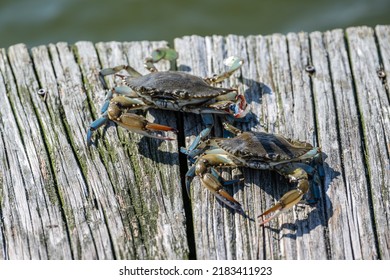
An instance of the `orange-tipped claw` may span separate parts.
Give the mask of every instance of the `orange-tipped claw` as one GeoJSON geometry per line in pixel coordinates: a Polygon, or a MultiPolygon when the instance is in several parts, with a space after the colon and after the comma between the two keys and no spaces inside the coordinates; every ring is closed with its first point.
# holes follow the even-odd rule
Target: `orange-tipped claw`
{"type": "Polygon", "coordinates": [[[283,212],[285,212],[281,209],[283,208],[281,203],[279,202],[278,201],[275,205],[268,209],[258,217],[263,219],[260,224],[261,225],[263,225],[267,223],[278,216],[283,212]],[[271,214],[269,213],[274,213],[268,217],[269,218],[264,219],[268,214],[271,214]]]}
{"type": "Polygon", "coordinates": [[[228,192],[223,189],[221,189],[214,193],[219,199],[232,208],[241,212],[242,208],[240,203],[231,196],[228,192]]]}
{"type": "Polygon", "coordinates": [[[237,211],[237,212],[246,216],[246,215],[240,203],[233,198],[230,194],[223,189],[221,183],[213,175],[209,173],[205,173],[201,178],[201,181],[203,185],[204,186],[210,190],[219,200],[229,207],[237,211]]]}
{"type": "Polygon", "coordinates": [[[171,131],[176,132],[178,131],[174,128],[167,126],[159,124],[151,123],[149,123],[144,127],[149,130],[160,131],[171,131]]]}
{"type": "Polygon", "coordinates": [[[120,117],[113,120],[121,126],[133,132],[138,133],[144,135],[148,137],[160,139],[165,140],[174,140],[174,138],[167,137],[160,134],[157,132],[164,131],[168,131],[177,132],[177,130],[171,127],[159,124],[151,123],[142,116],[137,115],[132,113],[124,113],[120,115],[120,117]]]}
{"type": "Polygon", "coordinates": [[[264,225],[284,212],[290,209],[299,202],[302,198],[304,194],[304,192],[300,189],[295,189],[288,192],[273,206],[260,215],[259,218],[262,218],[260,225],[264,225]],[[264,219],[268,214],[271,214],[268,218],[264,219]]]}
{"type": "Polygon", "coordinates": [[[174,128],[167,126],[159,124],[152,123],[148,123],[145,127],[146,131],[148,131],[145,135],[150,137],[155,138],[166,140],[175,140],[175,138],[167,137],[165,137],[159,134],[152,134],[152,130],[153,132],[162,131],[171,131],[177,133],[177,130],[174,128]]]}

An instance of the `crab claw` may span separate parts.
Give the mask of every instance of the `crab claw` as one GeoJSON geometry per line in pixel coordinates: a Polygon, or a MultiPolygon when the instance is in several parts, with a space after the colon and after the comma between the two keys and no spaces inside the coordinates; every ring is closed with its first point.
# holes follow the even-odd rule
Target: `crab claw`
{"type": "Polygon", "coordinates": [[[175,70],[176,66],[176,59],[178,58],[178,54],[175,50],[168,47],[166,48],[159,48],[153,51],[152,53],[152,57],[149,57],[145,59],[144,66],[151,72],[156,72],[158,71],[156,67],[155,68],[154,63],[158,62],[163,59],[168,60],[170,63],[170,70],[175,70]]]}
{"type": "Polygon", "coordinates": [[[236,97],[237,102],[232,105],[231,104],[231,109],[233,112],[233,116],[236,118],[241,118],[245,117],[248,113],[250,109],[250,107],[247,103],[244,95],[242,94],[238,94],[236,97]]]}
{"type": "Polygon", "coordinates": [[[281,199],[273,206],[268,209],[263,213],[258,217],[263,219],[259,225],[263,225],[268,222],[290,209],[300,201],[308,188],[308,182],[307,180],[303,180],[299,182],[297,189],[292,190],[283,195],[281,199]],[[263,218],[270,214],[272,214],[267,218],[265,219],[263,218]]]}
{"type": "Polygon", "coordinates": [[[223,189],[221,184],[217,178],[211,174],[209,173],[205,173],[201,178],[202,185],[206,187],[208,189],[222,202],[239,213],[245,216],[247,216],[246,215],[240,203],[233,198],[227,191],[223,189]]]}
{"type": "Polygon", "coordinates": [[[228,71],[233,73],[235,71],[239,69],[243,65],[244,61],[243,59],[235,56],[230,56],[224,60],[224,65],[229,67],[229,69],[228,71]]]}
{"type": "Polygon", "coordinates": [[[166,140],[174,140],[174,138],[166,137],[158,133],[160,132],[167,131],[171,131],[176,133],[177,131],[176,129],[171,127],[159,124],[152,123],[148,121],[142,116],[137,115],[132,113],[122,113],[117,119],[113,120],[119,125],[131,131],[148,137],[166,140]]]}
{"type": "Polygon", "coordinates": [[[191,169],[192,170],[190,175],[194,174],[199,177],[201,182],[203,186],[210,190],[218,199],[229,207],[246,217],[246,215],[240,203],[233,198],[230,194],[223,189],[223,186],[217,176],[216,172],[209,173],[209,167],[214,166],[218,163],[231,163],[230,159],[223,156],[219,156],[211,154],[205,155],[198,159],[195,165],[195,168],[191,169]]]}
{"type": "Polygon", "coordinates": [[[152,53],[152,58],[153,62],[157,62],[161,60],[162,59],[171,60],[175,60],[178,58],[178,54],[174,49],[168,48],[157,48],[159,49],[155,49],[152,53]]]}

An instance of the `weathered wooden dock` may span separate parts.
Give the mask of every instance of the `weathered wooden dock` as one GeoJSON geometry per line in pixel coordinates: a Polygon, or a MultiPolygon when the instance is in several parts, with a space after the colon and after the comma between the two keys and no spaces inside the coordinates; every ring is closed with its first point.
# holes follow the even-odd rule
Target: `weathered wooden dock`
{"type": "MultiPolygon", "coordinates": [[[[231,55],[241,56],[246,61],[241,70],[222,85],[237,85],[249,100],[254,117],[250,122],[239,124],[243,130],[262,130],[309,142],[322,147],[324,173],[319,204],[315,206],[301,205],[274,220],[266,227],[261,227],[256,219],[252,221],[230,211],[194,180],[190,201],[183,186],[184,174],[188,168],[186,160],[179,152],[179,147],[190,143],[203,127],[200,115],[154,110],[145,113],[150,120],[177,128],[179,132],[176,141],[161,141],[144,137],[113,126],[97,133],[97,146],[87,147],[85,138],[88,125],[98,117],[105,93],[98,79],[99,69],[128,63],[142,72],[144,59],[157,47],[165,46],[167,42],[110,42],[104,43],[78,42],[73,45],[60,43],[28,49],[23,43],[0,50],[0,259],[390,259],[390,26],[375,27],[354,27],[325,32],[278,34],[266,36],[192,36],[175,39],[173,47],[179,52],[178,69],[204,77],[223,71],[223,59],[231,55]],[[39,94],[46,91],[46,98],[39,94]]],[[[252,218],[256,217],[277,200],[291,187],[286,180],[274,172],[243,169],[245,182],[233,186],[230,191],[252,218]]],[[[241,171],[227,170],[222,173],[227,178],[241,171]]],[[[221,135],[221,125],[219,121],[212,135],[221,135]]],[[[167,69],[168,64],[158,64],[159,69],[167,69]]],[[[112,87],[115,82],[112,78],[109,82],[112,87]]]]}

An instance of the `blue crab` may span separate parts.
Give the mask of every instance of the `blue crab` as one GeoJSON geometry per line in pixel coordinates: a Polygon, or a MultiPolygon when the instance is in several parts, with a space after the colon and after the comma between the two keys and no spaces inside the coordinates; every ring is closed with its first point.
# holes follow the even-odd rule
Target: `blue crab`
{"type": "MultiPolygon", "coordinates": [[[[296,188],[284,194],[278,202],[259,216],[263,221],[259,224],[264,224],[297,204],[309,190],[309,175],[315,174],[315,168],[308,163],[318,157],[321,153],[320,148],[314,147],[308,143],[291,140],[280,135],[261,132],[243,132],[227,123],[224,123],[224,128],[236,136],[232,138],[211,138],[203,142],[199,142],[197,146],[194,150],[198,154],[193,158],[189,160],[194,162],[193,166],[189,169],[186,175],[186,187],[189,195],[192,178],[196,176],[200,177],[201,184],[212,192],[220,201],[241,214],[246,216],[240,203],[233,198],[223,187],[229,184],[236,182],[238,180],[228,181],[223,180],[215,168],[218,167],[247,167],[255,169],[268,170],[274,170],[288,178],[290,182],[296,184],[296,188]]],[[[317,192],[313,191],[315,197],[317,192]]]]}
{"type": "Polygon", "coordinates": [[[90,124],[87,135],[87,142],[89,146],[92,142],[92,133],[109,121],[113,121],[119,125],[137,133],[150,137],[168,140],[173,139],[160,134],[166,131],[175,131],[174,128],[149,122],[143,116],[137,115],[134,111],[153,108],[202,114],[206,127],[195,140],[192,147],[196,146],[200,141],[208,136],[213,125],[213,114],[222,114],[232,116],[236,118],[242,118],[248,113],[249,109],[244,96],[238,92],[236,88],[224,88],[214,86],[230,76],[243,65],[243,60],[236,57],[230,57],[225,63],[229,68],[225,73],[204,79],[184,72],[172,71],[178,54],[171,48],[162,48],[154,51],[151,58],[145,59],[145,68],[151,72],[143,76],[129,65],[123,65],[101,70],[99,76],[103,85],[108,91],[105,102],[101,110],[102,116],[90,124]],[[109,90],[103,77],[114,74],[122,78],[124,85],[109,90]],[[171,61],[171,71],[159,72],[153,64],[163,59],[171,61]],[[117,73],[122,70],[128,71],[128,77],[117,73]]]}

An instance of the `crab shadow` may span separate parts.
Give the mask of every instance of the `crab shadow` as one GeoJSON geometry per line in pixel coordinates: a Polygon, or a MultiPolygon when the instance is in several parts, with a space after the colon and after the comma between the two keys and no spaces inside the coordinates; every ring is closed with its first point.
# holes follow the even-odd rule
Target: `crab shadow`
{"type": "MultiPolygon", "coordinates": [[[[138,142],[138,152],[145,157],[150,159],[155,162],[172,166],[179,165],[179,156],[178,147],[173,143],[169,140],[159,139],[143,136],[138,142]]],[[[148,112],[154,118],[153,122],[167,126],[172,127],[178,131],[178,133],[173,141],[177,141],[178,145],[180,145],[179,140],[180,138],[179,133],[182,133],[178,127],[178,116],[178,112],[167,111],[158,109],[149,109],[148,112]]],[[[170,131],[171,134],[165,136],[174,137],[170,131]]]]}
{"type": "Polygon", "coordinates": [[[168,140],[154,139],[144,136],[143,136],[138,143],[138,152],[143,156],[157,163],[166,165],[175,166],[179,165],[179,155],[178,151],[166,151],[161,149],[163,142],[168,140]]]}

